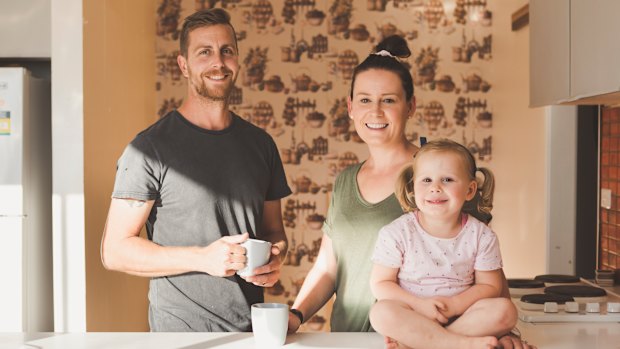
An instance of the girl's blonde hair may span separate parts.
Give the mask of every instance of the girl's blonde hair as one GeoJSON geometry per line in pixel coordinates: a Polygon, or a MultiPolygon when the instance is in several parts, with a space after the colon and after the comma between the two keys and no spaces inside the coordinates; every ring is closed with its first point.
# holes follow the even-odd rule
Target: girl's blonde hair
{"type": "Polygon", "coordinates": [[[419,151],[415,154],[412,162],[407,165],[401,172],[396,182],[395,194],[401,206],[406,213],[416,209],[414,190],[414,172],[419,156],[426,153],[437,152],[451,152],[459,155],[465,165],[465,169],[469,175],[469,179],[477,182],[478,188],[473,198],[465,203],[462,209],[463,212],[470,214],[479,220],[487,224],[492,220],[491,214],[495,182],[493,173],[487,168],[483,167],[480,168],[476,167],[475,159],[466,147],[458,143],[448,139],[439,139],[427,143],[421,147],[419,151]],[[482,182],[475,175],[479,171],[485,176],[482,182]]]}

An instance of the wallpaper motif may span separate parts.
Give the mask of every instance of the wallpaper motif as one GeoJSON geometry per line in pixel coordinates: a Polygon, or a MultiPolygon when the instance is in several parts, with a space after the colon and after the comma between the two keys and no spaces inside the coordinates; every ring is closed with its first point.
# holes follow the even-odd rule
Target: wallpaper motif
{"type": "MultiPolygon", "coordinates": [[[[293,195],[283,200],[283,216],[290,247],[280,282],[266,292],[267,300],[292,304],[318,253],[322,234],[320,229],[326,213],[335,177],[341,170],[366,158],[368,153],[348,117],[346,103],[353,69],[383,37],[398,33],[408,40],[413,55],[407,60],[414,78],[417,110],[407,129],[407,138],[418,145],[420,135],[428,138],[449,137],[466,145],[482,164],[492,159],[493,83],[489,78],[489,62],[493,59],[492,40],[493,14],[485,0],[170,0],[160,0],[157,14],[157,110],[160,117],[181,104],[185,93],[185,83],[177,66],[178,41],[182,19],[196,10],[218,6],[228,10],[237,31],[242,69],[231,98],[232,110],[271,134],[278,145],[293,195]]],[[[304,330],[329,330],[329,305],[304,324],[304,330]]]]}

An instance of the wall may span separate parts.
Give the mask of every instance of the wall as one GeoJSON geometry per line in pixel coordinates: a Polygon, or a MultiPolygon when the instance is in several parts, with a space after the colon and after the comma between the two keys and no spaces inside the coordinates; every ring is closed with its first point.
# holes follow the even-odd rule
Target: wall
{"type": "Polygon", "coordinates": [[[85,220],[86,296],[86,331],[148,331],[147,314],[147,301],[148,279],[107,271],[102,266],[100,258],[100,242],[112,191],[117,160],[125,146],[141,130],[147,127],[155,115],[154,100],[154,64],[155,0],[107,0],[103,1],[84,1],[84,161],[85,220]]]}
{"type": "Polygon", "coordinates": [[[548,158],[545,151],[547,142],[547,117],[543,108],[528,109],[529,101],[529,26],[515,32],[510,31],[510,22],[511,14],[525,4],[525,1],[513,0],[511,1],[492,1],[489,6],[494,6],[494,20],[498,31],[493,36],[495,68],[491,74],[496,81],[497,94],[494,111],[498,116],[494,121],[494,154],[492,166],[497,179],[493,212],[495,217],[491,225],[499,236],[506,275],[513,278],[522,277],[530,277],[545,273],[546,227],[548,218],[546,214],[548,158]]]}
{"type": "MultiPolygon", "coordinates": [[[[238,114],[269,132],[279,146],[293,195],[283,201],[286,232],[291,244],[280,282],[267,291],[267,300],[292,303],[316,256],[321,237],[320,224],[326,213],[329,195],[335,176],[346,166],[367,158],[366,147],[360,143],[348,118],[344,102],[350,85],[351,69],[368,55],[374,45],[385,35],[399,33],[406,38],[413,52],[408,61],[414,78],[418,109],[407,129],[408,139],[419,145],[419,135],[430,138],[449,137],[465,144],[474,152],[481,166],[491,167],[497,177],[493,227],[500,237],[506,272],[509,277],[531,277],[546,272],[547,182],[547,124],[544,109],[528,109],[529,83],[529,33],[527,27],[517,32],[511,32],[510,15],[523,5],[525,1],[488,1],[488,6],[466,7],[468,15],[458,16],[460,1],[365,1],[331,0],[304,2],[258,0],[254,1],[225,1],[221,3],[230,13],[238,35],[242,68],[231,107],[238,114]],[[310,15],[321,11],[325,17],[322,21],[310,15]],[[465,58],[467,49],[472,49],[473,56],[465,58]]],[[[208,5],[206,1],[180,0],[159,0],[156,49],[157,65],[157,105],[159,117],[180,104],[187,90],[175,62],[178,52],[178,34],[184,17],[208,5]]],[[[306,330],[326,330],[330,309],[324,309],[306,325],[306,330]]]]}
{"type": "MultiPolygon", "coordinates": [[[[156,100],[153,93],[155,65],[153,58],[156,8],[164,0],[104,1],[85,1],[82,13],[82,1],[68,0],[38,1],[32,3],[51,3],[51,44],[53,97],[54,221],[54,285],[55,331],[114,330],[147,330],[146,311],[146,280],[102,270],[99,258],[99,243],[112,187],[115,162],[126,143],[139,131],[154,120],[161,101],[156,100]],[[82,70],[82,58],[86,59],[82,70]],[[85,318],[88,312],[88,327],[85,318]]],[[[528,81],[528,27],[514,33],[509,30],[510,14],[525,4],[525,0],[489,0],[489,7],[493,12],[493,59],[489,76],[493,81],[494,103],[494,142],[492,166],[498,177],[493,226],[500,236],[506,271],[509,277],[531,276],[545,272],[545,226],[548,219],[545,215],[547,158],[544,153],[546,121],[543,109],[527,109],[528,81]]],[[[618,268],[618,191],[614,191],[616,205],[609,211],[601,210],[603,226],[612,227],[610,212],[615,211],[615,238],[601,236],[601,245],[615,241],[617,254],[607,253],[607,265],[611,267],[610,256],[615,256],[618,268]]],[[[13,44],[30,43],[30,34],[47,34],[30,26],[0,42],[13,44]]],[[[35,11],[27,2],[4,1],[1,5],[18,6],[35,11]]],[[[5,21],[7,12],[0,10],[0,19],[5,23],[21,24],[16,18],[5,21]]],[[[368,29],[375,30],[375,18],[370,18],[368,29]]],[[[367,2],[357,1],[354,6],[364,9],[367,2]]],[[[388,3],[388,14],[393,13],[394,0],[388,3]]],[[[270,99],[270,94],[258,91],[255,96],[265,96],[270,99]]],[[[612,131],[611,118],[610,122],[601,129],[612,131]]],[[[47,50],[45,42],[39,47],[27,47],[47,50]]],[[[366,52],[368,45],[356,48],[366,52]]],[[[3,51],[2,56],[14,56],[3,51]]],[[[245,10],[250,2],[244,0],[245,10]]],[[[429,2],[415,0],[410,3],[429,2]]]]}
{"type": "Polygon", "coordinates": [[[601,141],[600,156],[600,189],[611,189],[611,200],[608,208],[600,207],[600,220],[599,233],[600,239],[598,269],[612,270],[620,268],[620,150],[620,107],[615,108],[603,108],[601,117],[600,132],[601,141]]]}
{"type": "Polygon", "coordinates": [[[577,200],[576,196],[577,182],[577,150],[578,146],[577,131],[577,108],[573,106],[552,106],[544,108],[547,129],[545,153],[547,157],[546,168],[547,181],[545,191],[547,197],[546,211],[547,219],[546,230],[547,234],[546,243],[546,273],[575,275],[576,253],[576,208],[577,200]]]}
{"type": "Polygon", "coordinates": [[[80,332],[86,330],[85,311],[84,219],[84,184],[83,107],[82,10],[82,2],[73,0],[54,0],[51,5],[51,12],[52,62],[52,132],[53,186],[53,220],[54,328],[55,332],[80,332]]]}
{"type": "MultiPolygon", "coordinates": [[[[167,51],[177,46],[173,31],[166,27],[156,27],[156,13],[162,4],[178,4],[182,1],[135,1],[110,0],[84,2],[84,160],[86,288],[86,316],[88,331],[147,331],[147,280],[103,270],[100,260],[99,246],[113,184],[115,163],[123,148],[136,133],[157,119],[156,115],[178,104],[183,94],[163,95],[169,83],[177,89],[182,86],[167,51]],[[166,42],[155,47],[153,32],[166,42]]],[[[459,87],[463,87],[459,68],[482,69],[482,77],[493,85],[486,95],[479,91],[465,95],[492,100],[492,128],[477,131],[493,138],[492,156],[481,162],[496,172],[497,180],[493,227],[500,237],[506,274],[510,277],[528,277],[545,272],[546,182],[546,125],[543,109],[528,109],[528,29],[510,32],[510,15],[524,4],[523,0],[489,1],[488,8],[493,14],[492,28],[479,28],[477,39],[482,40],[482,32],[493,34],[492,59],[469,64],[452,62],[452,46],[461,43],[462,27],[453,33],[445,44],[441,44],[441,33],[425,33],[427,42],[438,41],[445,61],[440,63],[459,87]]],[[[287,96],[319,100],[317,107],[327,118],[320,128],[314,128],[306,118],[310,110],[302,110],[296,119],[295,146],[303,141],[311,145],[313,138],[335,132],[338,139],[330,140],[341,157],[309,160],[305,152],[300,165],[288,164],[286,170],[293,189],[300,191],[304,176],[311,180],[311,188],[319,189],[318,194],[299,192],[294,198],[301,202],[317,203],[313,209],[302,211],[296,222],[303,229],[286,231],[299,249],[303,242],[311,252],[320,234],[306,218],[314,213],[324,214],[327,203],[327,192],[336,170],[350,162],[347,152],[355,154],[358,160],[365,158],[364,145],[355,142],[353,133],[341,133],[328,126],[337,114],[329,113],[337,99],[346,95],[347,81],[343,77],[347,60],[325,54],[322,62],[335,69],[333,75],[321,70],[303,69],[326,66],[303,57],[301,65],[288,64],[292,74],[282,68],[282,47],[289,46],[291,30],[299,41],[301,37],[311,43],[310,29],[301,16],[297,16],[297,24],[282,24],[282,3],[273,1],[273,13],[284,29],[281,35],[270,32],[271,41],[241,40],[242,60],[258,42],[270,45],[271,70],[265,71],[264,81],[279,73],[290,95],[266,90],[278,86],[273,79],[271,85],[252,83],[251,76],[245,75],[248,86],[243,85],[243,76],[236,85],[244,88],[243,103],[236,106],[238,112],[277,133],[278,126],[285,131],[283,136],[275,136],[281,151],[293,147],[292,126],[284,124],[283,113],[287,96]],[[305,73],[320,86],[318,91],[292,92],[294,76],[303,78],[305,73]],[[315,164],[328,169],[327,173],[312,174],[315,164]],[[272,103],[272,114],[262,101],[272,103]],[[332,80],[332,91],[325,83],[332,80]],[[265,124],[269,115],[276,117],[265,124]]],[[[378,37],[378,27],[401,19],[397,26],[408,32],[416,28],[408,13],[394,7],[395,1],[387,3],[386,11],[368,11],[367,2],[357,1],[353,6],[362,17],[353,17],[351,25],[364,24],[373,37],[378,37]]],[[[428,102],[437,98],[445,107],[445,118],[451,120],[459,93],[433,91],[428,84],[425,88],[417,86],[419,97],[428,102]]],[[[247,13],[260,14],[264,8],[251,6],[253,2],[241,1],[231,11],[240,26],[250,25],[247,35],[274,29],[266,22],[264,29],[257,29],[258,22],[242,24],[247,13]]],[[[362,60],[372,47],[371,41],[359,42],[340,34],[330,40],[336,53],[352,47],[362,60]]],[[[282,280],[289,293],[311,265],[308,252],[301,261],[300,268],[287,264],[282,280]]],[[[427,124],[411,124],[410,137],[417,142],[416,131],[431,136],[443,135],[441,128],[432,131],[427,124]]],[[[183,15],[176,18],[176,25],[202,1],[184,1],[183,15]]],[[[269,299],[280,301],[293,298],[291,292],[286,298],[281,290],[270,290],[269,299]]],[[[333,1],[317,2],[317,7],[327,13],[333,1]]],[[[414,60],[420,48],[413,38],[414,60]]],[[[418,120],[424,120],[424,108],[419,108],[418,120]]],[[[462,140],[463,129],[456,128],[457,139],[462,140]]],[[[426,3],[421,1],[400,2],[400,4],[426,3]]],[[[419,26],[419,35],[428,28],[419,26]]],[[[159,11],[159,20],[167,14],[159,11]]],[[[322,312],[323,318],[329,318],[328,312],[322,312]]]]}

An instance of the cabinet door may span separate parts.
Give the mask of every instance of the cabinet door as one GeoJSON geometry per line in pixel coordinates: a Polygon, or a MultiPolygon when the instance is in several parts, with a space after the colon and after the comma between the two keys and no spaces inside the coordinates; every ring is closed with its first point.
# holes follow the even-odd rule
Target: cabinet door
{"type": "Polygon", "coordinates": [[[570,73],[569,61],[570,53],[570,5],[569,0],[531,0],[529,4],[530,12],[530,106],[534,107],[558,103],[568,99],[570,95],[569,79],[570,73]]]}
{"type": "Polygon", "coordinates": [[[570,16],[571,20],[571,46],[570,51],[571,63],[570,78],[571,76],[570,93],[572,100],[590,96],[603,94],[620,90],[620,0],[571,0],[570,16]]]}

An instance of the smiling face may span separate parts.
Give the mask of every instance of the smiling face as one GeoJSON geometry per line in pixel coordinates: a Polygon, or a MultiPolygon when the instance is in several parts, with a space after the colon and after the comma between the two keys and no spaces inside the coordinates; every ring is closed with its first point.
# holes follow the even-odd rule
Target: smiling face
{"type": "Polygon", "coordinates": [[[238,52],[235,43],[233,30],[230,26],[221,24],[195,28],[189,34],[187,57],[178,56],[178,62],[183,74],[188,80],[190,94],[212,101],[227,101],[239,71],[238,52]]]}
{"type": "Polygon", "coordinates": [[[414,167],[414,192],[416,205],[426,220],[435,219],[447,220],[456,222],[459,218],[461,210],[465,202],[473,198],[477,189],[477,184],[467,172],[465,162],[460,154],[450,151],[431,151],[416,155],[414,167]]]}
{"type": "Polygon", "coordinates": [[[352,99],[348,98],[348,109],[349,115],[353,120],[358,135],[369,145],[379,145],[400,144],[406,140],[405,133],[406,121],[413,113],[415,109],[415,100],[408,102],[398,75],[390,71],[378,69],[372,69],[361,72],[357,76],[353,88],[352,99]]]}

